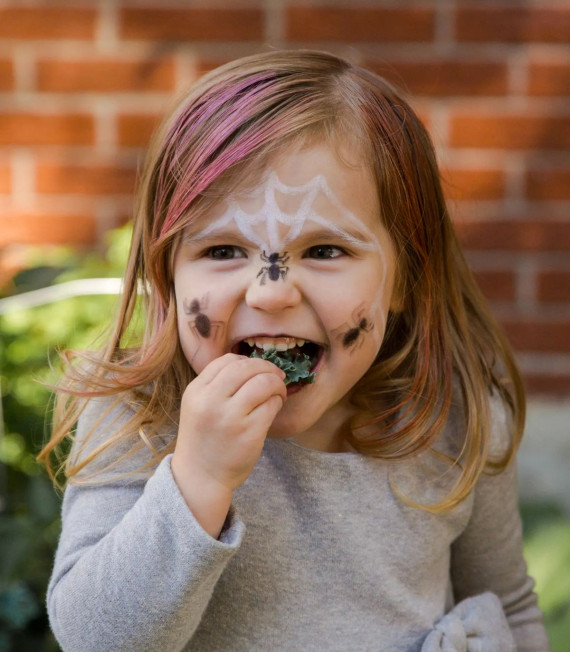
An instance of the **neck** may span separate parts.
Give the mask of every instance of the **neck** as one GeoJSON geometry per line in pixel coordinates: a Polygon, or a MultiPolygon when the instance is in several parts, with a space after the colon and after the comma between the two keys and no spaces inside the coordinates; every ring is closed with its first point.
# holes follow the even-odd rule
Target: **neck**
{"type": "Polygon", "coordinates": [[[313,426],[304,432],[294,437],[293,440],[303,447],[330,453],[348,452],[353,450],[346,441],[345,435],[349,420],[355,413],[354,407],[346,403],[341,403],[336,405],[335,409],[330,410],[313,426]]]}

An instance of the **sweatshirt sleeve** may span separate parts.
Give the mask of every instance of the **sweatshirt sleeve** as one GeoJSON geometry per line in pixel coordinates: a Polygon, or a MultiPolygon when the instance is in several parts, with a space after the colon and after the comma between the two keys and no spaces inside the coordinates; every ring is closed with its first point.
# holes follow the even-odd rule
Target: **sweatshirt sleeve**
{"type": "MultiPolygon", "coordinates": [[[[544,628],[542,614],[537,605],[536,595],[533,591],[534,582],[528,575],[522,547],[522,528],[518,505],[518,489],[515,463],[498,475],[482,475],[476,487],[471,518],[465,530],[452,546],[451,567],[452,580],[456,602],[490,590],[499,597],[516,643],[518,651],[546,652],[550,649],[544,628]]],[[[500,411],[495,410],[495,449],[505,433],[506,419],[500,411]]]]}
{"type": "Polygon", "coordinates": [[[170,469],[171,456],[166,456],[148,481],[120,482],[95,485],[69,485],[65,492],[62,510],[62,532],[47,595],[49,617],[53,631],[63,650],[77,652],[112,650],[116,652],[136,651],[179,650],[190,640],[208,603],[218,579],[240,544],[245,527],[231,509],[219,540],[211,538],[195,520],[179,491],[170,469]]]}

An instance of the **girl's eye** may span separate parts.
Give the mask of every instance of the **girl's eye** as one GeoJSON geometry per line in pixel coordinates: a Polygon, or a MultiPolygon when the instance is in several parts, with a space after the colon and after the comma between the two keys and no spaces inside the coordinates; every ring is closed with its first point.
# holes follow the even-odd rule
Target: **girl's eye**
{"type": "Polygon", "coordinates": [[[331,259],[341,257],[345,252],[338,247],[331,245],[318,245],[309,248],[305,256],[306,257],[317,259],[331,259]]]}
{"type": "Polygon", "coordinates": [[[206,255],[210,258],[216,260],[228,260],[236,258],[241,258],[245,257],[245,253],[239,248],[233,245],[220,245],[211,247],[206,251],[206,255]]]}

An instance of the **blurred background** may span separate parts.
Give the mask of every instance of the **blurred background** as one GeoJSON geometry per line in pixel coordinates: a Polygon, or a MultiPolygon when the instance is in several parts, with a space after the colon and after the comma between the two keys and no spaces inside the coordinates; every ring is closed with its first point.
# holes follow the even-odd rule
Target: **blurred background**
{"type": "Polygon", "coordinates": [[[119,277],[125,260],[135,180],[150,134],[174,96],[208,70],[231,59],[270,48],[308,47],[330,51],[375,70],[410,92],[413,104],[434,138],[452,214],[476,277],[516,350],[529,394],[528,425],[519,460],[526,558],[536,582],[554,652],[570,651],[570,176],[570,2],[566,0],[218,0],[19,0],[2,0],[0,7],[0,650],[58,650],[48,631],[43,602],[59,528],[59,499],[34,459],[49,428],[50,392],[36,381],[54,380],[49,365],[59,347],[86,347],[101,330],[116,301],[108,284],[86,280],[119,277]]]}

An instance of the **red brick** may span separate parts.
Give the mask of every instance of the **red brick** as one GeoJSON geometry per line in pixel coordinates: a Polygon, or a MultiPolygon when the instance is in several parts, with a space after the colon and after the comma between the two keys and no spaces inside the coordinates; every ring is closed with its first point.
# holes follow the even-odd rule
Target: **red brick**
{"type": "Polygon", "coordinates": [[[224,58],[218,58],[220,57],[213,58],[209,57],[207,58],[200,58],[197,62],[196,69],[198,76],[201,76],[228,62],[232,60],[232,57],[224,58]]]}
{"type": "Polygon", "coordinates": [[[515,149],[541,148],[552,149],[564,149],[570,147],[570,115],[564,115],[552,113],[531,114],[517,113],[465,112],[459,111],[451,116],[450,139],[450,145],[457,147],[515,149]]]}
{"type": "Polygon", "coordinates": [[[515,297],[515,277],[512,271],[479,271],[474,274],[477,281],[487,299],[493,301],[512,301],[515,297]]]}
{"type": "Polygon", "coordinates": [[[14,73],[12,61],[7,59],[0,59],[0,91],[9,91],[14,89],[14,73]]]}
{"type": "Polygon", "coordinates": [[[10,284],[15,275],[29,266],[29,261],[22,255],[22,247],[17,246],[11,249],[3,248],[0,252],[0,291],[11,286],[10,284]],[[21,256],[16,257],[11,255],[15,248],[21,256]]]}
{"type": "Polygon", "coordinates": [[[5,194],[9,194],[11,191],[11,169],[8,163],[0,162],[0,193],[5,194]]]}
{"type": "Polygon", "coordinates": [[[470,6],[458,7],[456,21],[456,38],[461,41],[468,41],[485,42],[490,41],[518,43],[539,42],[567,43],[570,39],[570,10],[566,7],[560,7],[520,6],[516,4],[510,6],[494,7],[490,6],[478,7],[474,4],[470,6]]]}
{"type": "Polygon", "coordinates": [[[486,200],[499,199],[504,196],[505,188],[505,175],[503,170],[495,169],[464,169],[457,168],[453,169],[446,169],[443,175],[443,186],[446,196],[454,200],[486,200]]]}
{"type": "Polygon", "coordinates": [[[441,96],[486,96],[505,95],[508,89],[507,68],[505,62],[471,61],[463,61],[438,59],[428,60],[423,59],[411,61],[398,61],[394,60],[378,62],[366,61],[364,65],[414,94],[434,97],[441,96]]]}
{"type": "Polygon", "coordinates": [[[570,222],[562,220],[492,220],[488,221],[457,222],[456,229],[465,249],[476,250],[537,251],[563,251],[570,250],[570,222]]]}
{"type": "Polygon", "coordinates": [[[566,60],[534,62],[530,63],[528,70],[528,91],[530,95],[541,96],[553,96],[570,95],[570,63],[566,60]]]}
{"type": "Polygon", "coordinates": [[[342,7],[332,6],[296,6],[288,8],[286,14],[286,39],[293,41],[306,41],[321,42],[326,41],[359,42],[432,41],[435,36],[435,11],[431,8],[410,6],[405,8],[374,7],[353,5],[342,7]]]}
{"type": "Polygon", "coordinates": [[[66,165],[54,163],[41,163],[36,170],[36,188],[39,193],[52,194],[73,194],[96,195],[132,194],[136,178],[136,172],[134,168],[106,165],[66,165]]]}
{"type": "Polygon", "coordinates": [[[22,145],[26,146],[41,145],[91,145],[94,141],[94,125],[92,116],[76,114],[57,114],[8,113],[0,115],[0,145],[22,145]]]}
{"type": "Polygon", "coordinates": [[[93,215],[62,215],[18,214],[14,213],[0,216],[0,248],[14,244],[37,245],[49,244],[68,245],[90,244],[96,241],[96,223],[93,215]]]}
{"type": "Polygon", "coordinates": [[[545,167],[535,168],[528,170],[526,182],[527,186],[527,195],[530,199],[549,200],[570,200],[570,167],[563,168],[557,167],[545,167]]]}
{"type": "Polygon", "coordinates": [[[174,89],[175,83],[175,71],[172,59],[152,59],[137,61],[99,59],[95,61],[45,60],[39,62],[37,70],[38,89],[42,91],[69,92],[109,92],[170,91],[174,89]]]}
{"type": "Polygon", "coordinates": [[[212,9],[198,8],[176,9],[134,8],[127,8],[120,11],[120,36],[125,39],[137,39],[199,41],[234,41],[262,40],[264,36],[264,15],[261,9],[212,9]]]}
{"type": "Polygon", "coordinates": [[[58,7],[50,6],[19,7],[0,8],[0,38],[17,39],[58,39],[65,38],[86,40],[93,39],[97,14],[95,9],[85,7],[80,8],[62,4],[58,7]]]}
{"type": "Polygon", "coordinates": [[[570,301],[570,271],[552,270],[543,271],[538,274],[538,297],[540,301],[551,302],[563,302],[570,301]]]}
{"type": "Polygon", "coordinates": [[[570,394],[570,375],[550,375],[544,374],[524,373],[524,383],[528,394],[533,395],[542,395],[557,396],[567,398],[570,394]]]}
{"type": "Polygon", "coordinates": [[[541,321],[520,319],[516,321],[501,320],[501,324],[514,348],[519,351],[550,352],[570,352],[570,321],[545,322],[541,321]]]}
{"type": "Polygon", "coordinates": [[[156,114],[152,115],[146,114],[141,115],[137,114],[123,114],[118,117],[119,144],[122,146],[133,147],[147,147],[155,129],[158,125],[162,116],[156,114]]]}

